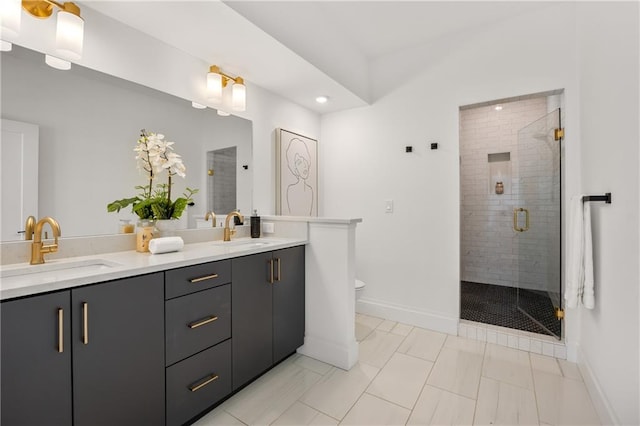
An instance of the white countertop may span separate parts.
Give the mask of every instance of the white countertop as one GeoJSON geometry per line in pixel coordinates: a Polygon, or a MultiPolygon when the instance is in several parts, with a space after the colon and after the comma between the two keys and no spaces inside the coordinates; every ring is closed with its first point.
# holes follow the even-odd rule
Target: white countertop
{"type": "Polygon", "coordinates": [[[239,238],[229,242],[215,241],[190,244],[186,244],[181,251],[161,254],[139,253],[134,250],[52,260],[46,260],[44,265],[31,265],[27,262],[0,267],[0,300],[4,300],[47,292],[66,289],[84,285],[156,272],[165,270],[236,257],[307,244],[308,240],[292,238],[239,238]]]}

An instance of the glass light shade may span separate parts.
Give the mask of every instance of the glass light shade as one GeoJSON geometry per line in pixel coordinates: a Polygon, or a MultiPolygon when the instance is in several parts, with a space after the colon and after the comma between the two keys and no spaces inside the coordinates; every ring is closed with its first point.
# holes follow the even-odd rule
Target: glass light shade
{"type": "Polygon", "coordinates": [[[64,11],[59,11],[57,15],[56,50],[61,57],[71,60],[78,60],[82,57],[83,45],[84,19],[72,13],[64,11]]]}
{"type": "Polygon", "coordinates": [[[3,37],[7,35],[15,37],[19,35],[21,24],[21,0],[2,0],[0,3],[0,13],[2,33],[3,37]]]}
{"type": "Polygon", "coordinates": [[[12,49],[12,43],[4,41],[5,40],[0,40],[0,51],[11,51],[12,49]]]}
{"type": "Polygon", "coordinates": [[[213,72],[209,72],[207,75],[207,80],[208,98],[214,102],[219,103],[222,101],[222,77],[219,73],[213,72]]]}
{"type": "Polygon", "coordinates": [[[71,62],[49,55],[45,55],[45,62],[50,66],[57,69],[62,70],[69,70],[71,67],[71,62]]]}
{"type": "Polygon", "coordinates": [[[246,107],[246,85],[239,83],[234,83],[232,87],[232,109],[236,111],[245,111],[246,107]]]}

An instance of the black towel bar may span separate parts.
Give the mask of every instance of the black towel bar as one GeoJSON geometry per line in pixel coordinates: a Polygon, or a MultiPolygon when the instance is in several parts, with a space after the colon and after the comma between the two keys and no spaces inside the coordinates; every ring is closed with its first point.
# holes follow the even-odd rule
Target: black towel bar
{"type": "Polygon", "coordinates": [[[582,201],[584,202],[599,201],[603,201],[608,204],[611,204],[612,200],[611,193],[605,193],[605,195],[599,195],[583,196],[582,201]]]}

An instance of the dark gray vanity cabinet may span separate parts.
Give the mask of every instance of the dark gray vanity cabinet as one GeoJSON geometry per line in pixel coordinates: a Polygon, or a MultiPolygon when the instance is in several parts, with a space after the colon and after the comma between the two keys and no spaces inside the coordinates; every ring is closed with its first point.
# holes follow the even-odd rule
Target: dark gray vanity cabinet
{"type": "Polygon", "coordinates": [[[287,249],[275,251],[273,254],[276,277],[274,279],[272,301],[273,299],[273,364],[277,363],[293,353],[304,343],[305,320],[305,254],[304,245],[287,249]]]}
{"type": "Polygon", "coordinates": [[[164,273],[146,275],[72,289],[73,395],[74,426],[94,425],[161,425],[165,422],[164,328],[164,273]]]}
{"type": "Polygon", "coordinates": [[[273,307],[272,300],[272,285],[269,280],[272,275],[272,253],[268,252],[232,259],[232,316],[233,390],[237,389],[271,367],[273,363],[272,350],[272,339],[273,335],[272,324],[273,307]]]}
{"type": "Polygon", "coordinates": [[[164,327],[164,273],[156,273],[3,302],[1,306],[2,333],[1,340],[2,425],[161,425],[165,423],[164,327]]]}
{"type": "Polygon", "coordinates": [[[293,352],[304,343],[304,246],[290,248],[232,259],[232,311],[233,385],[234,391],[247,383],[293,352]]]}
{"type": "Polygon", "coordinates": [[[166,383],[166,425],[171,426],[184,424],[230,394],[232,390],[231,355],[231,261],[223,260],[166,271],[165,278],[165,301],[166,383]]]}
{"type": "Polygon", "coordinates": [[[59,292],[3,302],[0,307],[1,319],[1,357],[0,361],[1,375],[1,425],[72,425],[71,352],[71,331],[70,291],[59,292]]]}

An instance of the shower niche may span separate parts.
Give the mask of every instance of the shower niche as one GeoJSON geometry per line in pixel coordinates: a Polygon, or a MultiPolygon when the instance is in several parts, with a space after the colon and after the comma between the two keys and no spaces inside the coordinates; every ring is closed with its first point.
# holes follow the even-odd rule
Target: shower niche
{"type": "Polygon", "coordinates": [[[505,195],[511,194],[511,152],[501,152],[499,153],[488,153],[488,171],[489,175],[488,180],[489,183],[488,194],[505,195]]]}

